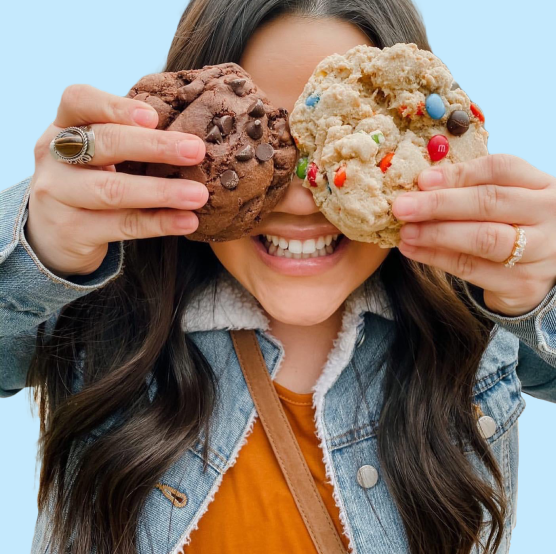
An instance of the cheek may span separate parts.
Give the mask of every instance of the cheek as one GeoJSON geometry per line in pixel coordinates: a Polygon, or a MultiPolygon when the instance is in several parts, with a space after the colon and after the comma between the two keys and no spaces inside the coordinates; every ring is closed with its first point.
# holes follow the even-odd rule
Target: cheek
{"type": "Polygon", "coordinates": [[[350,293],[375,272],[390,251],[373,244],[351,241],[344,255],[335,266],[319,275],[298,277],[283,275],[271,269],[258,258],[249,237],[239,240],[220,243],[211,243],[211,248],[224,266],[260,303],[266,312],[276,319],[285,323],[300,325],[308,325],[320,323],[332,315],[341,305],[350,293]]]}

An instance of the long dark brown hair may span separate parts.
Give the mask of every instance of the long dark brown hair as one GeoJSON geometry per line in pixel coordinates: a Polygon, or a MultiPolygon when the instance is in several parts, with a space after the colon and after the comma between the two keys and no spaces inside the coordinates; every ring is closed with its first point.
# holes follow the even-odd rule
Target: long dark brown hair
{"type": "MultiPolygon", "coordinates": [[[[95,546],[98,554],[135,554],[138,516],[146,498],[164,472],[192,445],[201,431],[205,431],[205,464],[210,422],[218,387],[212,368],[179,325],[188,302],[203,288],[212,285],[223,268],[207,244],[171,236],[125,242],[125,268],[119,278],[63,307],[52,333],[45,333],[44,324],[39,327],[36,350],[27,381],[40,408],[41,426],[39,453],[42,463],[38,502],[39,510],[47,509],[50,496],[54,498],[52,548],[79,554],[89,554],[95,546]],[[150,399],[149,384],[154,379],[157,385],[156,394],[150,399]]],[[[411,554],[469,554],[483,531],[483,510],[491,521],[484,552],[495,552],[501,540],[507,510],[502,477],[492,452],[477,429],[472,399],[478,364],[490,338],[490,324],[471,310],[459,280],[433,268],[406,259],[394,248],[378,270],[395,313],[395,329],[385,357],[384,398],[377,433],[381,472],[401,515],[411,554]],[[464,452],[464,444],[478,455],[493,476],[492,484],[479,478],[464,452]]],[[[170,50],[165,72],[232,61],[238,63],[247,40],[262,23],[285,13],[341,18],[361,28],[378,48],[408,41],[430,50],[422,20],[411,0],[191,0],[181,19],[170,50]]]]}

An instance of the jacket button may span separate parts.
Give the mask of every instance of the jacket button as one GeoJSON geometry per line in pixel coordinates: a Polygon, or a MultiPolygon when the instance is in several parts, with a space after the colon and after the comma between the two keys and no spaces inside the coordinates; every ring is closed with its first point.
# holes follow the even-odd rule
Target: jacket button
{"type": "Polygon", "coordinates": [[[488,416],[483,416],[478,419],[478,425],[480,430],[485,438],[487,439],[491,437],[495,434],[497,426],[495,421],[492,417],[488,416]]]}
{"type": "Polygon", "coordinates": [[[371,465],[365,465],[360,467],[357,473],[357,480],[360,486],[364,488],[371,488],[377,483],[378,479],[378,473],[375,467],[371,465]]]}

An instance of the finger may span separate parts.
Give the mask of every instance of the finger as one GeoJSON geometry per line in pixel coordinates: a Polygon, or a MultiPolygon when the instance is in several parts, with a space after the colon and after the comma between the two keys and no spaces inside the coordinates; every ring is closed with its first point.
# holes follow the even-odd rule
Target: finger
{"type": "Polygon", "coordinates": [[[195,135],[174,131],[147,129],[107,123],[109,124],[90,125],[95,135],[95,152],[93,158],[88,165],[101,166],[116,164],[128,160],[170,164],[175,165],[195,165],[201,162],[205,156],[206,150],[204,142],[195,135]]]}
{"type": "Polygon", "coordinates": [[[176,235],[188,235],[197,229],[199,222],[197,215],[191,211],[167,209],[130,209],[128,210],[109,210],[90,212],[84,209],[81,215],[82,225],[95,229],[94,234],[95,243],[102,244],[123,240],[129,240],[176,235]]]}
{"type": "Polygon", "coordinates": [[[66,88],[63,93],[54,124],[58,127],[77,126],[94,123],[116,123],[126,125],[137,125],[154,129],[158,123],[158,115],[155,109],[144,102],[111,94],[100,90],[89,85],[77,84],[66,88]]]}
{"type": "Polygon", "coordinates": [[[439,165],[421,172],[418,179],[418,185],[421,190],[432,190],[440,188],[458,188],[484,184],[495,184],[503,186],[523,187],[531,189],[542,189],[556,185],[556,178],[539,170],[521,158],[505,154],[494,154],[464,162],[439,165]]]}
{"type": "Polygon", "coordinates": [[[521,224],[532,224],[540,222],[552,216],[547,212],[554,203],[556,194],[551,191],[536,191],[523,188],[498,186],[490,184],[458,189],[451,189],[447,188],[429,191],[417,191],[400,194],[394,201],[392,208],[395,217],[403,221],[447,220],[488,221],[521,224]]]}
{"type": "Polygon", "coordinates": [[[515,292],[516,282],[518,282],[523,268],[527,268],[528,264],[518,263],[510,269],[502,264],[464,253],[455,251],[409,245],[402,241],[399,245],[399,251],[405,256],[415,261],[436,267],[444,271],[489,291],[496,291],[500,294],[507,294],[515,292]]]}
{"type": "MultiPolygon", "coordinates": [[[[517,232],[513,226],[507,224],[487,222],[450,222],[441,222],[411,223],[403,226],[400,231],[400,237],[406,244],[414,246],[447,249],[476,256],[496,262],[504,262],[512,253],[517,236],[517,232]]],[[[540,232],[536,227],[522,227],[526,235],[526,246],[523,252],[520,262],[524,263],[537,261],[547,257],[546,246],[546,241],[540,232]]]]}
{"type": "Polygon", "coordinates": [[[66,167],[63,174],[59,169],[59,176],[55,172],[52,177],[56,184],[49,193],[59,201],[70,206],[95,210],[123,209],[134,208],[172,208],[182,210],[190,210],[200,208],[207,202],[209,194],[207,188],[204,184],[186,179],[174,179],[146,176],[131,175],[121,172],[87,170],[75,167],[66,167]]]}

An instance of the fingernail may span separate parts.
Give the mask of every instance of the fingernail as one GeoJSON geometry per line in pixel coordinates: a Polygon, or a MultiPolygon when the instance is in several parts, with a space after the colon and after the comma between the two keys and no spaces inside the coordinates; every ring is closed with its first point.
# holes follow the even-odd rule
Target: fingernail
{"type": "Polygon", "coordinates": [[[184,230],[188,230],[189,232],[193,232],[197,227],[198,220],[195,214],[191,213],[187,214],[184,214],[176,216],[175,222],[178,227],[184,230]]]}
{"type": "Polygon", "coordinates": [[[202,201],[205,203],[207,199],[206,191],[207,189],[205,185],[199,184],[195,184],[190,187],[189,192],[189,199],[194,202],[198,203],[202,201]]]}
{"type": "Polygon", "coordinates": [[[416,202],[414,198],[403,195],[395,199],[395,211],[398,216],[407,216],[413,214],[416,210],[416,202]]]}
{"type": "Polygon", "coordinates": [[[193,159],[197,158],[201,148],[201,140],[185,140],[178,143],[178,151],[181,156],[185,158],[193,159]]]}
{"type": "Polygon", "coordinates": [[[134,121],[138,124],[142,126],[152,126],[157,120],[157,114],[153,110],[138,108],[133,112],[132,117],[134,121]]]}
{"type": "Polygon", "coordinates": [[[420,183],[428,188],[439,188],[445,185],[445,180],[443,171],[438,169],[427,169],[422,172],[420,176],[420,183]]]}

